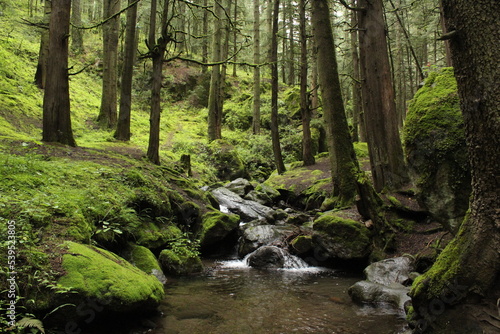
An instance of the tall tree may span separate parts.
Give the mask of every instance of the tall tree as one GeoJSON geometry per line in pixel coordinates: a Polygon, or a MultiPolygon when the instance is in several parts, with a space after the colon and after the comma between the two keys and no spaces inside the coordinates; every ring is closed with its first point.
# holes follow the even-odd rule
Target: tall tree
{"type": "MultiPolygon", "coordinates": [[[[497,44],[500,39],[498,1],[494,0],[473,1],[465,0],[442,0],[443,10],[458,87],[462,113],[464,117],[465,130],[472,176],[472,193],[469,212],[456,236],[440,255],[432,268],[414,283],[411,294],[414,308],[419,318],[419,332],[433,329],[437,332],[446,326],[447,332],[460,333],[472,333],[463,324],[469,318],[461,313],[458,316],[465,321],[450,324],[442,315],[453,310],[447,305],[465,301],[467,296],[476,301],[480,297],[497,304],[498,294],[492,294],[493,289],[498,292],[500,288],[500,218],[498,189],[500,189],[500,171],[497,164],[500,159],[500,99],[500,69],[498,62],[500,51],[497,44]]],[[[493,327],[478,329],[478,333],[498,333],[494,318],[489,318],[493,327]]],[[[481,326],[486,326],[488,322],[481,322],[481,326]]]]}
{"type": "Polygon", "coordinates": [[[342,96],[335,51],[335,47],[330,19],[330,13],[327,0],[313,0],[311,18],[315,43],[317,50],[317,57],[318,67],[322,69],[318,74],[320,88],[323,104],[323,117],[327,132],[327,138],[334,189],[334,195],[338,197],[339,204],[343,205],[352,203],[356,194],[356,187],[358,167],[349,130],[342,96]]]}
{"type": "Polygon", "coordinates": [[[116,125],[117,115],[118,62],[119,21],[119,15],[113,16],[120,11],[120,0],[104,0],[103,13],[103,17],[106,21],[103,26],[103,79],[101,101],[100,111],[97,120],[102,127],[108,128],[112,128],[116,125]]]}
{"type": "Polygon", "coordinates": [[[42,140],[46,142],[56,142],[71,146],[76,146],[72,131],[71,122],[69,88],[68,73],[68,47],[70,20],[71,0],[52,0],[52,7],[49,26],[49,51],[47,63],[47,78],[43,102],[43,125],[42,140]]]}
{"type": "MultiPolygon", "coordinates": [[[[202,43],[202,62],[207,64],[208,60],[208,52],[209,54],[208,47],[208,40],[207,38],[203,38],[202,43]]],[[[208,11],[204,9],[203,14],[203,35],[206,36],[208,35],[208,28],[209,24],[208,15],[208,11]]],[[[206,9],[208,6],[208,0],[203,0],[203,5],[206,9]]],[[[205,73],[207,68],[208,67],[202,66],[202,72],[205,73]]]]}
{"type": "Polygon", "coordinates": [[[281,174],[286,171],[282,156],[279,134],[278,115],[278,43],[277,39],[278,31],[278,21],[280,1],[278,0],[274,0],[272,23],[271,57],[271,84],[272,88],[271,99],[271,131],[273,152],[278,173],[281,174]]]}
{"type": "Polygon", "coordinates": [[[387,47],[386,33],[382,0],[359,0],[359,4],[364,10],[358,12],[361,72],[363,79],[363,106],[371,166],[375,188],[378,192],[385,188],[392,189],[397,189],[408,181],[408,176],[403,154],[402,146],[399,133],[394,91],[387,47]]]}
{"type": "MultiPolygon", "coordinates": [[[[261,105],[260,90],[260,67],[255,65],[253,76],[254,81],[253,84],[253,117],[252,124],[253,134],[260,134],[260,109],[261,105]]],[[[254,44],[253,42],[254,49],[253,58],[254,64],[260,64],[260,9],[259,0],[253,0],[253,13],[254,19],[253,26],[254,44]]]]}
{"type": "Polygon", "coordinates": [[[114,137],[119,140],[129,141],[131,134],[130,130],[132,90],[132,83],[135,58],[136,34],[137,8],[137,4],[131,5],[133,4],[135,0],[128,0],[128,4],[132,6],[127,10],[124,55],[120,94],[120,98],[119,115],[117,123],[117,128],[114,137]]]}
{"type": "MultiPolygon", "coordinates": [[[[358,38],[357,15],[355,11],[350,11],[351,21],[350,27],[351,27],[350,35],[353,75],[352,85],[353,123],[353,141],[365,141],[365,131],[364,118],[362,108],[362,101],[360,69],[358,46],[358,38]]],[[[356,7],[356,0],[351,0],[352,7],[356,7]]]]}
{"type": "Polygon", "coordinates": [[[151,13],[150,27],[149,44],[149,55],[152,59],[152,82],[151,95],[150,118],[150,126],[147,156],[149,160],[155,164],[160,164],[159,150],[160,144],[160,127],[161,105],[161,92],[163,73],[162,74],[165,51],[168,43],[172,42],[172,34],[168,32],[169,26],[169,12],[170,0],[165,0],[163,4],[163,9],[161,17],[160,31],[160,35],[157,40],[155,36],[156,28],[156,0],[152,0],[151,13]]]}
{"type": "Polygon", "coordinates": [[[295,47],[294,32],[295,28],[294,21],[294,13],[295,9],[293,6],[292,2],[285,2],[284,7],[285,12],[284,10],[285,16],[288,12],[288,26],[289,32],[288,30],[289,35],[288,40],[289,38],[288,59],[288,68],[289,66],[287,84],[291,86],[295,85],[295,76],[296,78],[295,71],[295,47]]]}
{"type": "Polygon", "coordinates": [[[302,138],[302,144],[303,162],[305,166],[312,165],[315,163],[312,141],[310,122],[311,122],[311,112],[307,89],[308,85],[308,70],[307,59],[308,51],[307,47],[306,18],[306,5],[305,0],[299,0],[298,7],[299,5],[300,41],[300,105],[303,135],[302,138]]]}
{"type": "Polygon", "coordinates": [[[47,73],[47,66],[49,47],[49,31],[48,26],[50,21],[51,5],[51,0],[46,0],[43,9],[44,13],[43,20],[44,24],[47,24],[47,29],[42,29],[41,35],[41,39],[39,53],[37,67],[35,74],[34,81],[38,88],[42,89],[45,88],[46,77],[47,73]]]}
{"type": "MultiPolygon", "coordinates": [[[[209,95],[208,108],[208,140],[212,141],[217,139],[221,139],[221,127],[220,129],[221,119],[220,121],[222,107],[221,104],[221,64],[217,64],[212,67],[209,95]]],[[[223,48],[222,43],[223,34],[222,17],[224,14],[224,10],[221,3],[217,0],[215,0],[214,5],[215,9],[214,32],[212,43],[212,62],[216,63],[220,63],[222,59],[223,48]]]]}

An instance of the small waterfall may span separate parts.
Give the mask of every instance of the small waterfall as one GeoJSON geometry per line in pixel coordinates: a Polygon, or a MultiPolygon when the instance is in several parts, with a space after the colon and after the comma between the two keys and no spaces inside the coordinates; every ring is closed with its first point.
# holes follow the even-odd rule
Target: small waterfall
{"type": "Polygon", "coordinates": [[[302,259],[301,258],[291,254],[284,250],[283,250],[285,261],[284,268],[287,269],[301,269],[309,267],[309,265],[302,259]]]}

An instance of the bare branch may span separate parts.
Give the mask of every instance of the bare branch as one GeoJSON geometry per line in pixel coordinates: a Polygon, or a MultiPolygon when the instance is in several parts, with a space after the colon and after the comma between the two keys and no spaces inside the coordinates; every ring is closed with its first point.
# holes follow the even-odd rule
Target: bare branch
{"type": "Polygon", "coordinates": [[[32,22],[26,19],[22,18],[22,22],[20,23],[30,26],[32,26],[43,29],[47,29],[49,28],[48,23],[44,22],[32,22]]]}
{"type": "Polygon", "coordinates": [[[344,0],[338,0],[344,7],[350,10],[357,11],[365,11],[366,9],[367,8],[361,7],[352,7],[344,0]]]}
{"type": "Polygon", "coordinates": [[[455,30],[449,32],[444,34],[438,38],[436,39],[439,40],[443,40],[441,41],[448,40],[449,40],[453,38],[457,35],[457,31],[455,30]]]}
{"type": "Polygon", "coordinates": [[[123,9],[109,17],[98,23],[94,25],[90,26],[77,26],[72,23],[71,22],[71,26],[78,29],[87,30],[96,28],[105,24],[109,21],[118,16],[141,1],[142,0],[137,0],[127,6],[123,9]]]}

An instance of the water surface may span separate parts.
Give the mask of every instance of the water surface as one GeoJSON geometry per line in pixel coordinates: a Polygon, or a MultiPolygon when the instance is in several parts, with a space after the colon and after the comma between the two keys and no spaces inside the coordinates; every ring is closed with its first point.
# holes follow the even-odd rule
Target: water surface
{"type": "Polygon", "coordinates": [[[164,316],[156,320],[158,327],[149,333],[156,334],[215,334],[262,333],[277,334],[281,333],[376,334],[388,334],[400,332],[404,325],[401,315],[389,308],[379,308],[363,307],[352,303],[347,293],[347,289],[361,278],[338,271],[316,268],[285,270],[258,270],[249,268],[240,261],[215,262],[207,263],[209,270],[200,277],[184,278],[168,282],[166,288],[166,297],[160,308],[164,316]]]}

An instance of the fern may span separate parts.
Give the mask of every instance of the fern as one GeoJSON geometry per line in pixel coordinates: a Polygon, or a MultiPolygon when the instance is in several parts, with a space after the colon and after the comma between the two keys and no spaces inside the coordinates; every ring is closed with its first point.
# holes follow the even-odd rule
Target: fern
{"type": "Polygon", "coordinates": [[[25,317],[23,318],[17,322],[17,327],[23,327],[34,328],[38,329],[41,333],[45,334],[45,332],[42,321],[41,321],[38,319],[27,317],[25,317]]]}

